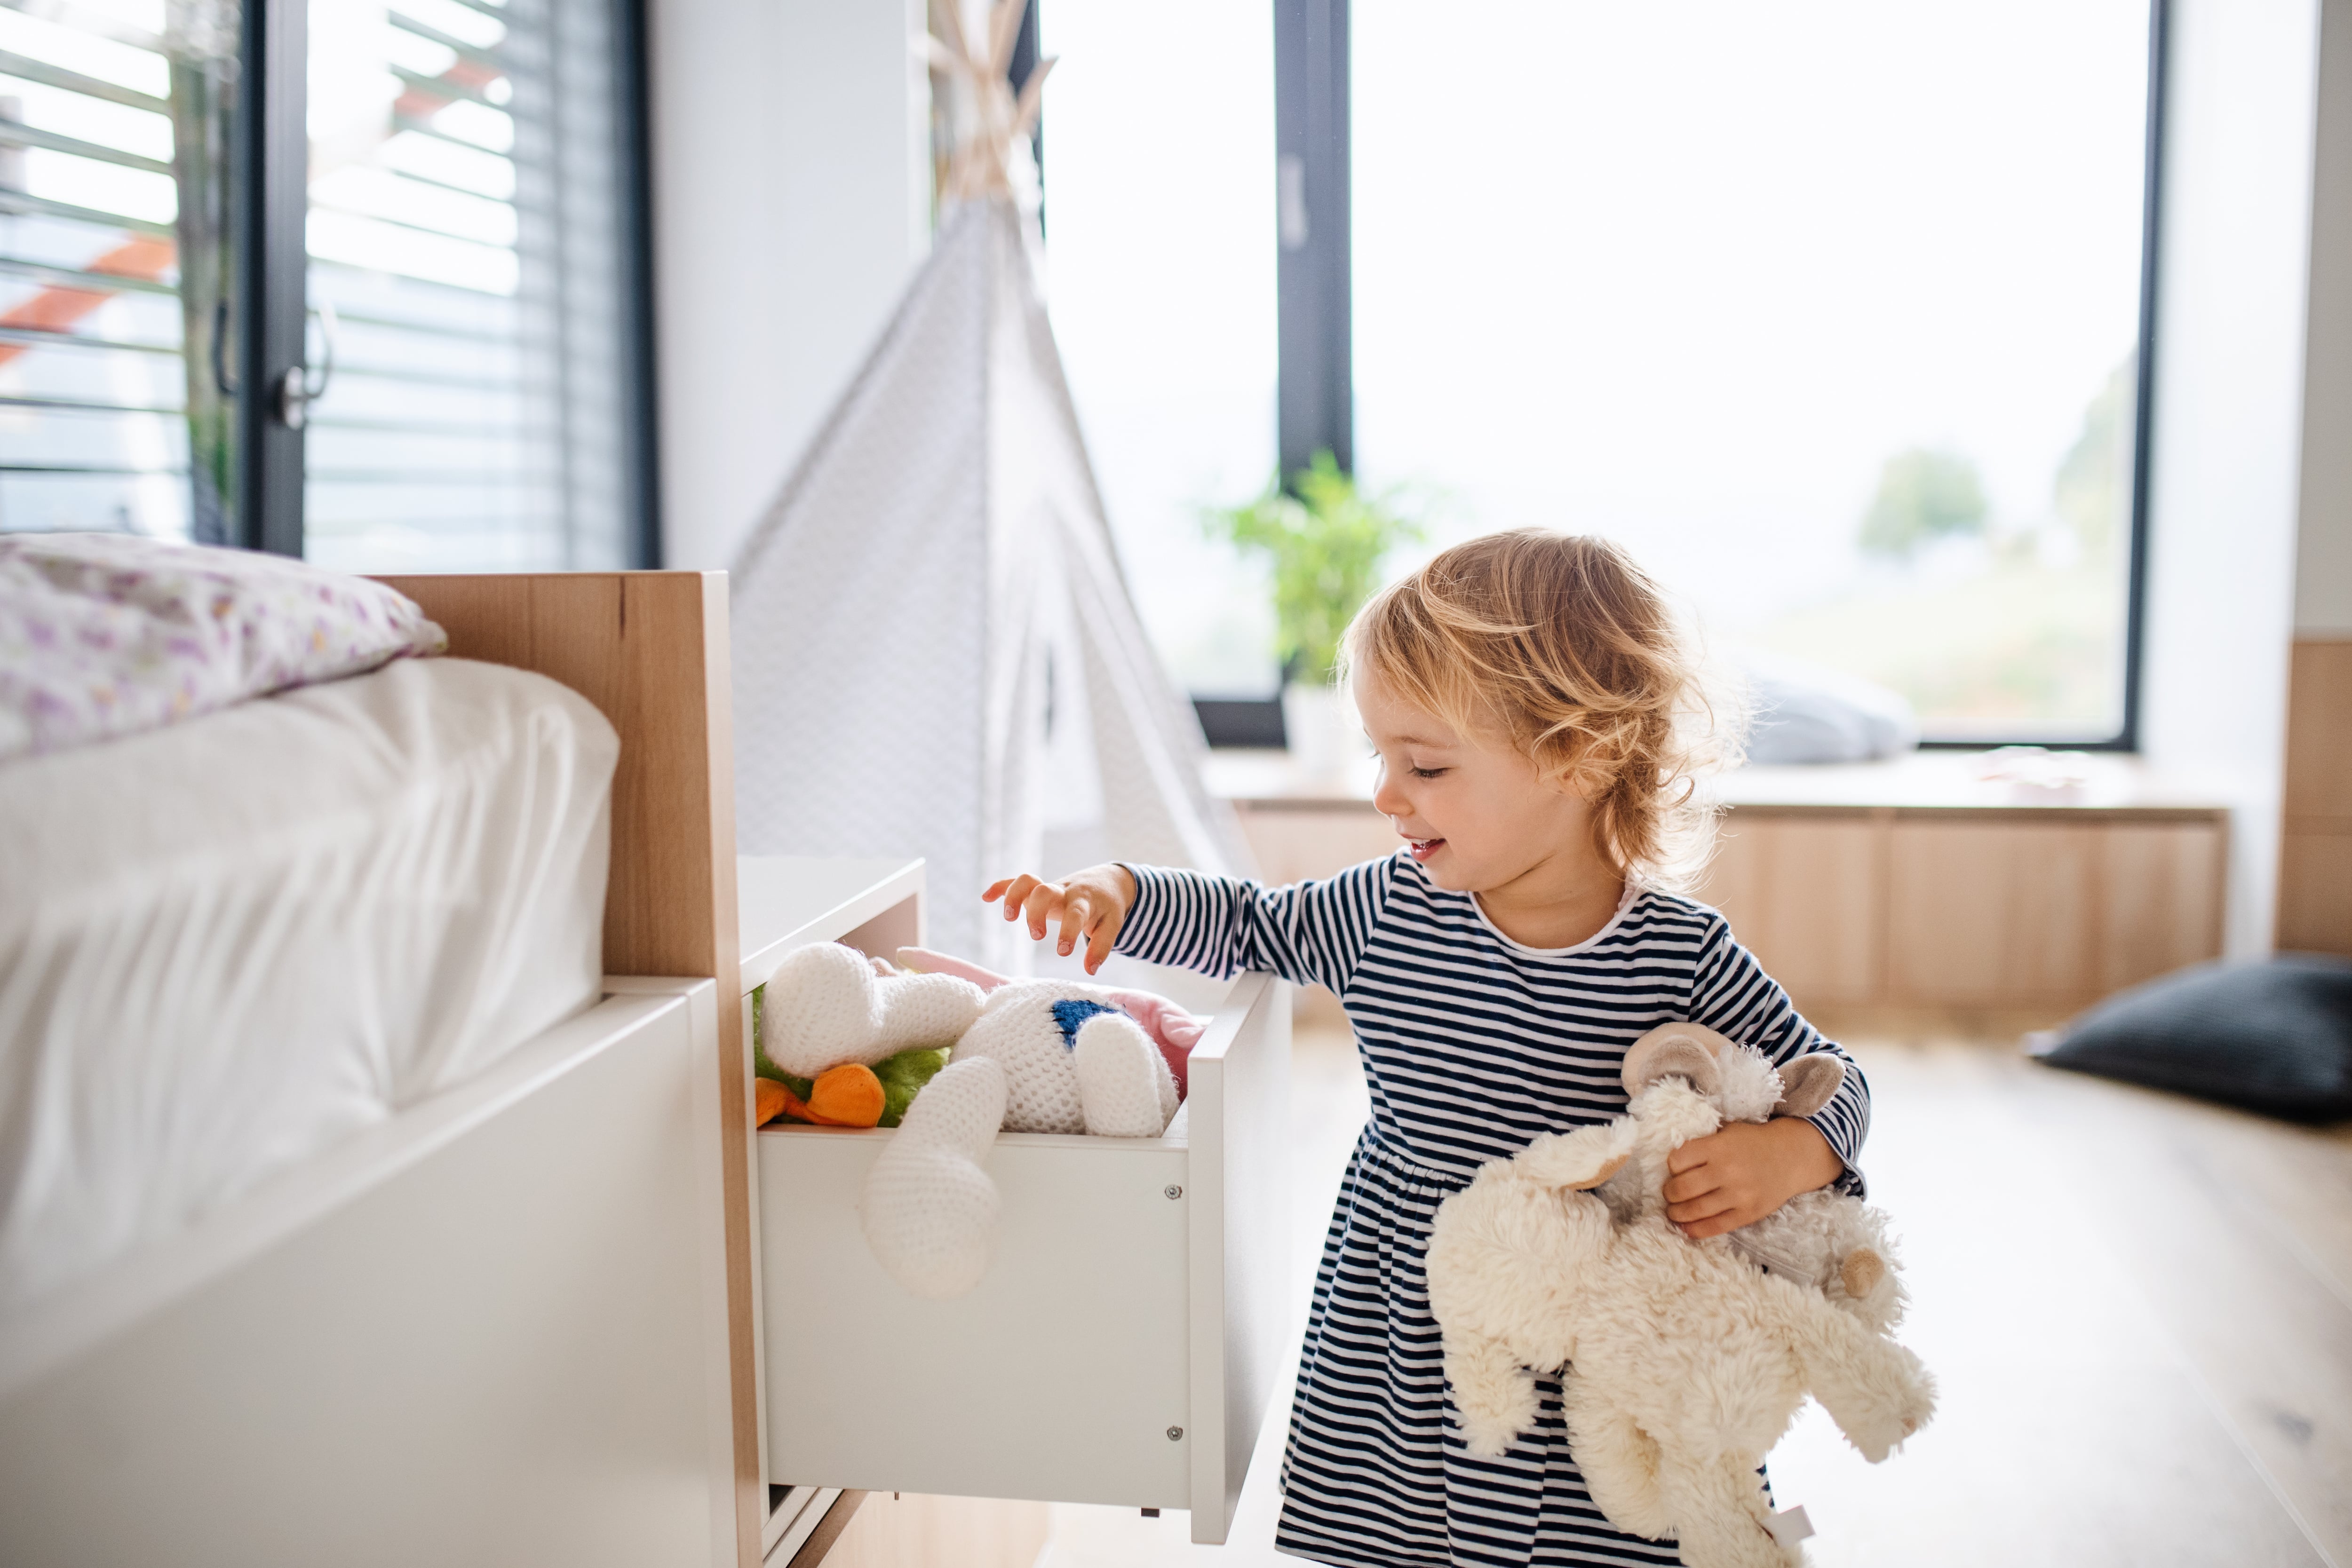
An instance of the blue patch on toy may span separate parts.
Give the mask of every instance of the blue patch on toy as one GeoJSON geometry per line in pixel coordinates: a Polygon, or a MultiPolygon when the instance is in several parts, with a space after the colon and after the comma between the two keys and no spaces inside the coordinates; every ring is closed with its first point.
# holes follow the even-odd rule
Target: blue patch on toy
{"type": "Polygon", "coordinates": [[[1063,1037],[1066,1050],[1074,1051],[1077,1030],[1088,1019],[1099,1014],[1117,1012],[1120,1009],[1092,1000],[1072,998],[1055,1001],[1050,1006],[1050,1009],[1063,1037]]]}

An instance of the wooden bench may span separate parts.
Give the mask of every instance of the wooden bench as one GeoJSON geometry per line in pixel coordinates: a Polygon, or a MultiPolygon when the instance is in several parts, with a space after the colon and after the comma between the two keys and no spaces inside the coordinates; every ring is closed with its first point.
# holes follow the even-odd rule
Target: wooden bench
{"type": "MultiPolygon", "coordinates": [[[[2229,812],[2220,802],[2175,789],[2129,758],[2089,757],[2082,784],[2058,791],[1981,779],[1983,753],[1923,752],[1879,765],[1746,768],[1721,780],[1717,792],[1727,806],[1717,851],[1695,894],[1723,910],[1738,934],[1804,1008],[1927,1007],[2063,1015],[2122,988],[2221,953],[2229,812]]],[[[1211,787],[1234,801],[1265,878],[1280,883],[1321,874],[1393,850],[1397,838],[1370,803],[1370,773],[1318,780],[1300,778],[1277,753],[1222,753],[1212,762],[1211,787]]]]}

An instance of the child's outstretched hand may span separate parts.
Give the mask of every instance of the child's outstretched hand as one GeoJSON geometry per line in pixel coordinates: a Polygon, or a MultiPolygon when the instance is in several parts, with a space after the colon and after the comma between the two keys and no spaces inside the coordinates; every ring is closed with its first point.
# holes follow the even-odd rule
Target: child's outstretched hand
{"type": "Polygon", "coordinates": [[[1059,920],[1057,952],[1066,957],[1082,940],[1087,949],[1083,966],[1089,975],[1096,973],[1111,949],[1138,894],[1132,876],[1118,864],[1104,864],[1087,869],[1059,882],[1048,882],[1026,873],[994,883],[982,893],[983,903],[1003,900],[1004,918],[1009,921],[1026,915],[1031,938],[1045,941],[1049,925],[1059,920]]]}
{"type": "Polygon", "coordinates": [[[1808,1122],[1795,1117],[1778,1117],[1763,1124],[1734,1123],[1707,1136],[1693,1139],[1672,1151],[1667,1161],[1671,1175],[1662,1188],[1668,1218],[1694,1240],[1735,1230],[1769,1214],[1797,1195],[1828,1185],[1844,1172],[1844,1165],[1820,1132],[1808,1122]]]}

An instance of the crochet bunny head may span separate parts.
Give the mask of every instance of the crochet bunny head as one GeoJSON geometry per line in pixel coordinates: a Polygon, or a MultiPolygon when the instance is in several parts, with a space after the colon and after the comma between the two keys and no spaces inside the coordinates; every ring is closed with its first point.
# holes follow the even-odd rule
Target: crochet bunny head
{"type": "Polygon", "coordinates": [[[767,984],[758,1042],[769,1060],[787,1073],[811,1079],[844,1062],[871,1066],[908,1050],[951,1046],[982,1011],[982,988],[955,976],[879,973],[875,961],[848,946],[827,943],[797,949],[783,959],[767,984]]]}

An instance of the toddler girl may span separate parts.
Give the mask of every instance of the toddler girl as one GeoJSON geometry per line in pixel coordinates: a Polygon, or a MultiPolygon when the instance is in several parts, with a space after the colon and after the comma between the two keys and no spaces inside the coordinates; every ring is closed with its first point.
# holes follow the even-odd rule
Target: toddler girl
{"type": "MultiPolygon", "coordinates": [[[[1782,1061],[1834,1047],[1803,1019],[1715,912],[1671,891],[1705,843],[1707,818],[1692,795],[1706,716],[1695,667],[1654,584],[1607,542],[1525,529],[1452,548],[1367,605],[1348,631],[1349,688],[1381,765],[1374,802],[1407,843],[1391,857],[1286,888],[1152,866],[1106,864],[1054,883],[1024,874],[986,890],[1041,940],[1055,924],[1062,954],[1083,943],[1089,973],[1112,951],[1223,976],[1252,968],[1332,989],[1349,1016],[1370,1086],[1370,1116],[1347,1168],[1318,1271],[1284,1469],[1280,1548],[1331,1564],[1654,1564],[1678,1561],[1675,1547],[1619,1533],[1594,1505],[1570,1457],[1556,1379],[1541,1382],[1539,1424],[1494,1461],[1468,1455],[1450,1412],[1423,1267],[1433,1211],[1485,1162],[1515,1155],[1538,1135],[1612,1118],[1627,1107],[1619,1071],[1627,1046],[1660,1022],[1696,1020],[1782,1061]]],[[[1869,1120],[1867,1086],[1851,1064],[1839,1096],[1813,1118],[1735,1124],[1675,1152],[1667,1213],[1693,1239],[1725,1233],[1833,1181],[1859,1192],[1853,1165],[1869,1120]]]]}

